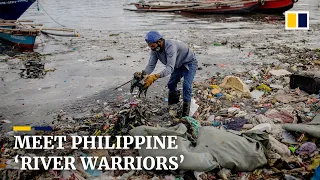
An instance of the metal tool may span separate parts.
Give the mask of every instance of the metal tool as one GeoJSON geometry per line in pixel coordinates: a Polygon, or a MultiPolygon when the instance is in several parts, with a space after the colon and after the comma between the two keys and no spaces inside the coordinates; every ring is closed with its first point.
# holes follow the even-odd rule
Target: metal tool
{"type": "Polygon", "coordinates": [[[131,83],[130,92],[131,94],[135,88],[138,88],[139,90],[139,95],[138,93],[139,98],[140,96],[143,91],[145,95],[145,97],[148,89],[149,88],[145,89],[143,88],[145,83],[144,80],[147,74],[143,71],[142,72],[138,72],[134,73],[133,79],[132,79],[125,83],[121,85],[114,89],[115,90],[119,89],[119,88],[124,86],[125,85],[129,83],[131,83]]]}
{"type": "Polygon", "coordinates": [[[129,80],[129,81],[115,88],[114,90],[116,90],[131,82],[133,80],[129,80]]]}

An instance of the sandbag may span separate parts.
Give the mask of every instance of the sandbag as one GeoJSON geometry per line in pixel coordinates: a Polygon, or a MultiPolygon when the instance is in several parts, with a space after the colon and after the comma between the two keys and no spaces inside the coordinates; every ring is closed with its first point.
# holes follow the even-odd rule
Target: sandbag
{"type": "Polygon", "coordinates": [[[251,94],[249,89],[247,85],[243,83],[241,79],[239,77],[231,76],[227,76],[223,79],[222,83],[219,86],[223,88],[236,90],[236,91],[240,92],[237,94],[241,94],[245,97],[251,97],[251,94]]]}
{"type": "MultiPolygon", "coordinates": [[[[158,156],[163,156],[168,159],[173,156],[177,156],[184,155],[184,160],[182,163],[178,162],[179,169],[184,170],[189,170],[202,172],[209,171],[218,167],[219,167],[219,164],[213,160],[213,158],[211,154],[205,150],[197,152],[192,151],[192,147],[190,142],[186,138],[187,127],[183,124],[178,125],[173,127],[167,128],[143,126],[136,127],[128,132],[133,136],[177,136],[176,145],[178,145],[178,149],[170,149],[146,149],[147,143],[143,144],[139,151],[139,155],[143,158],[149,156],[155,157],[158,156]]],[[[166,147],[168,146],[166,143],[166,147]]]]}
{"type": "Polygon", "coordinates": [[[235,172],[242,171],[252,171],[257,168],[266,164],[267,160],[264,153],[263,147],[261,143],[257,141],[252,139],[250,140],[246,138],[227,131],[214,128],[214,127],[207,126],[201,128],[197,142],[197,145],[193,151],[194,152],[198,152],[209,151],[216,161],[224,168],[230,169],[235,172]]]}
{"type": "Polygon", "coordinates": [[[320,114],[317,114],[313,119],[311,122],[310,122],[306,124],[313,125],[320,125],[320,114]]]}
{"type": "Polygon", "coordinates": [[[139,155],[143,157],[150,156],[154,157],[159,156],[164,156],[168,158],[175,156],[184,155],[185,160],[181,163],[178,163],[181,170],[189,170],[202,172],[205,171],[209,171],[220,166],[224,168],[230,169],[235,172],[240,171],[252,171],[257,168],[266,164],[267,163],[262,144],[254,139],[242,137],[240,132],[240,135],[213,127],[208,126],[199,128],[199,135],[196,143],[196,147],[192,147],[190,141],[186,139],[186,127],[183,123],[176,126],[168,128],[141,126],[132,129],[129,133],[133,136],[172,136],[170,135],[178,136],[176,143],[179,148],[175,150],[162,149],[148,150],[146,148],[146,144],[142,145],[142,147],[139,151],[139,155]]]}
{"type": "Polygon", "coordinates": [[[294,131],[294,132],[296,131],[302,133],[306,133],[310,135],[315,137],[320,138],[320,125],[314,125],[298,124],[285,124],[284,126],[283,124],[283,129],[284,129],[288,131],[294,131]]]}

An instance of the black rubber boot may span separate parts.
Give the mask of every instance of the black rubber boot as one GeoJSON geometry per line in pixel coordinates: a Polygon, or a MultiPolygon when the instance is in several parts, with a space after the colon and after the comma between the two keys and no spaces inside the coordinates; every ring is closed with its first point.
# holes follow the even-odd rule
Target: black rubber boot
{"type": "Polygon", "coordinates": [[[182,118],[183,117],[189,116],[190,108],[190,104],[192,103],[188,102],[183,102],[182,114],[182,118]]]}
{"type": "Polygon", "coordinates": [[[170,92],[169,90],[168,97],[168,105],[171,105],[179,103],[180,96],[180,92],[179,91],[175,92],[170,92]]]}

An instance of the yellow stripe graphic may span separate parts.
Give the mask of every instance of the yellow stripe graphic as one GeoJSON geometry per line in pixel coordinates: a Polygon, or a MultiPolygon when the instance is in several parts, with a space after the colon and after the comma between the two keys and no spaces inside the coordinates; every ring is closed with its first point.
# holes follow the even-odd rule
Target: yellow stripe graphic
{"type": "Polygon", "coordinates": [[[297,26],[297,14],[295,13],[288,13],[287,16],[287,27],[290,28],[296,28],[297,26]]]}
{"type": "Polygon", "coordinates": [[[31,126],[13,126],[13,131],[31,131],[31,126]]]}

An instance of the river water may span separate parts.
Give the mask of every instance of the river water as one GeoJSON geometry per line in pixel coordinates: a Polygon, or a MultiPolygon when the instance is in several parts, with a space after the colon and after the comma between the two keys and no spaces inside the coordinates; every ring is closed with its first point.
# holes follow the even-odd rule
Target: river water
{"type": "MultiPolygon", "coordinates": [[[[129,0],[54,0],[39,0],[39,4],[35,3],[20,19],[30,19],[34,20],[38,23],[42,23],[49,27],[59,27],[60,25],[54,22],[52,19],[65,26],[77,29],[88,29],[114,31],[148,30],[151,29],[163,30],[174,29],[201,28],[207,28],[212,29],[216,28],[215,23],[228,16],[219,16],[215,15],[205,16],[185,16],[180,14],[170,13],[151,13],[135,12],[124,10],[124,7],[129,8],[136,8],[124,5],[135,1],[129,0]]],[[[310,11],[310,23],[320,23],[320,0],[299,0],[291,10],[299,10],[310,11]]],[[[222,26],[228,26],[228,28],[236,27],[240,25],[227,24],[222,26]]],[[[221,29],[221,24],[218,25],[221,29]]]]}

